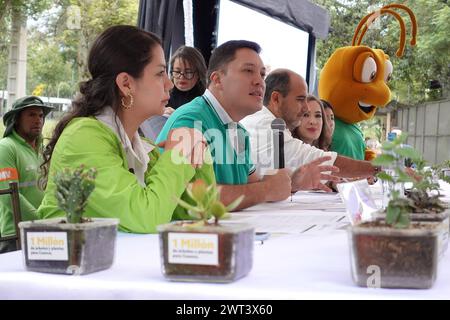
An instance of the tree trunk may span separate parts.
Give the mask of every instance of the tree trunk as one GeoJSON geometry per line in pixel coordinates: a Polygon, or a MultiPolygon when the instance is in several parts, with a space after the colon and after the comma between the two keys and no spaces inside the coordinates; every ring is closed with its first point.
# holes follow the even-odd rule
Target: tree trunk
{"type": "Polygon", "coordinates": [[[7,82],[8,94],[8,110],[14,101],[19,98],[25,96],[26,92],[26,75],[27,53],[27,35],[26,16],[19,10],[13,10],[12,15],[12,24],[10,50],[7,82]]]}

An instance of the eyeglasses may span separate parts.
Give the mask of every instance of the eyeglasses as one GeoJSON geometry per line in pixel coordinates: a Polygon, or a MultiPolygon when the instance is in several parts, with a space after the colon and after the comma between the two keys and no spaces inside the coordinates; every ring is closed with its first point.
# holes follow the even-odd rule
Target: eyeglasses
{"type": "Polygon", "coordinates": [[[189,80],[193,78],[196,72],[194,71],[184,71],[186,72],[176,71],[172,70],[171,73],[172,77],[178,79],[180,79],[182,75],[185,79],[189,80]]]}

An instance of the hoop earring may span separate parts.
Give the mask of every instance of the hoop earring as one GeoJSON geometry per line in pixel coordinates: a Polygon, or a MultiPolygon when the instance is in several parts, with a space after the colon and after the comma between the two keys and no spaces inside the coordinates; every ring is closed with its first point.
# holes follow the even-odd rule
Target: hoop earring
{"type": "Polygon", "coordinates": [[[127,109],[125,110],[130,110],[132,108],[134,101],[133,95],[129,92],[127,94],[127,98],[128,96],[130,100],[128,104],[126,104],[125,99],[125,97],[122,97],[121,100],[121,104],[122,108],[127,109]]]}

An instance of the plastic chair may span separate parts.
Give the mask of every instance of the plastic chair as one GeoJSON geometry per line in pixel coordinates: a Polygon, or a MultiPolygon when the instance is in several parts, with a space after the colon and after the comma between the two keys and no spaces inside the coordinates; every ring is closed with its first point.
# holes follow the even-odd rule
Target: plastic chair
{"type": "Polygon", "coordinates": [[[15,240],[17,250],[21,250],[21,246],[20,235],[18,225],[21,219],[20,208],[19,195],[18,186],[17,182],[10,182],[8,189],[0,189],[0,196],[9,194],[11,198],[11,202],[14,221],[15,231],[15,235],[1,236],[0,234],[0,243],[8,241],[15,240]]]}

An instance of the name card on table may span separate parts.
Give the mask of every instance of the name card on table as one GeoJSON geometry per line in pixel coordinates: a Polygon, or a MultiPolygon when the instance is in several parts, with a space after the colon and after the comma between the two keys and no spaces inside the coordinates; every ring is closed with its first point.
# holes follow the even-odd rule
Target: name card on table
{"type": "Polygon", "coordinates": [[[218,265],[218,234],[181,233],[171,233],[168,234],[168,262],[174,264],[186,264],[209,265],[218,265]]]}
{"type": "Polygon", "coordinates": [[[347,214],[352,225],[362,222],[369,221],[373,221],[372,215],[378,210],[376,204],[372,198],[367,180],[365,179],[351,182],[336,184],[340,195],[346,207],[347,214]]]}
{"type": "Polygon", "coordinates": [[[27,250],[28,260],[43,260],[66,261],[68,260],[68,247],[67,232],[26,232],[27,250]]]}

